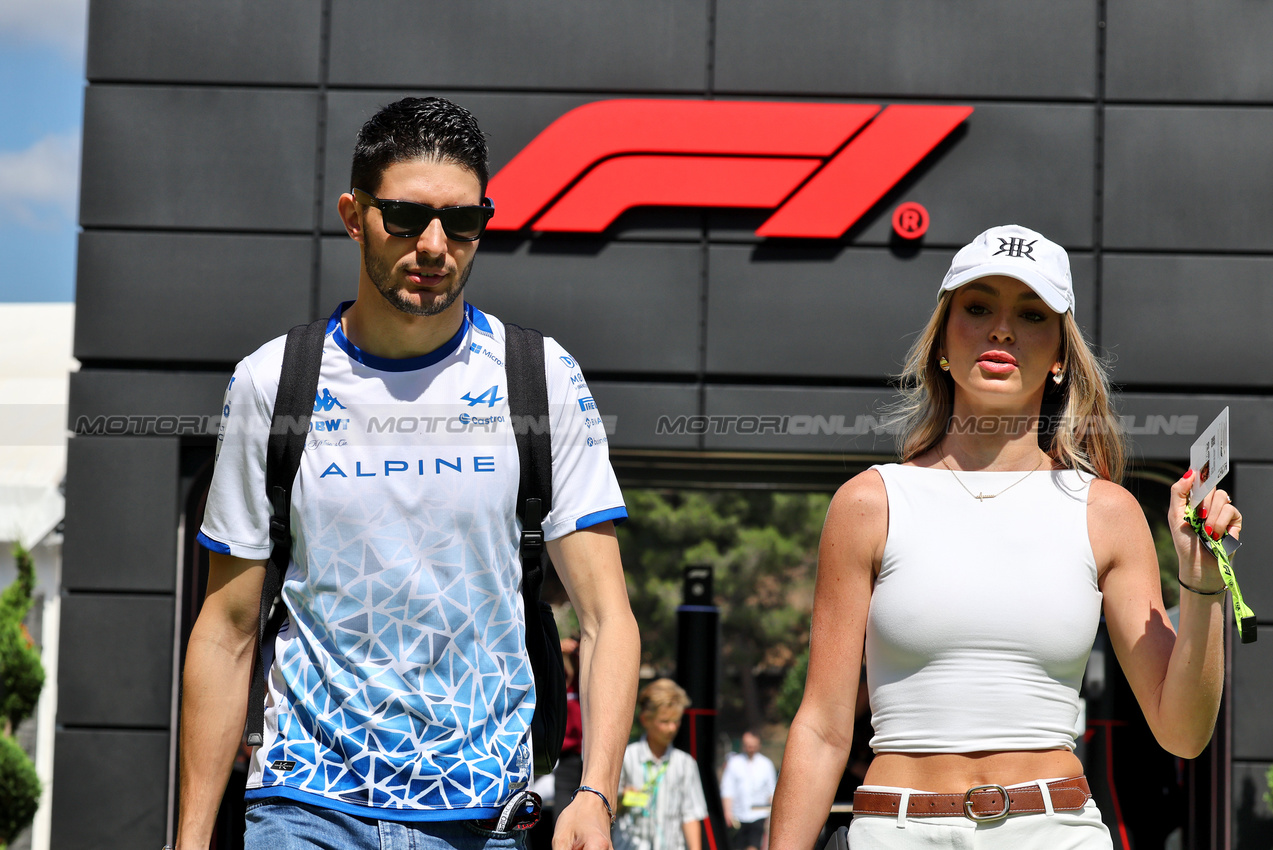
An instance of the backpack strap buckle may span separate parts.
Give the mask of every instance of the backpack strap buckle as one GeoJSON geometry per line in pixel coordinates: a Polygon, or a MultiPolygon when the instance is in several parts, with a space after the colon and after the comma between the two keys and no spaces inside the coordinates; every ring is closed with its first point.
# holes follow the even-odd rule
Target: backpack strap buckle
{"type": "Polygon", "coordinates": [[[542,526],[542,503],[540,499],[532,497],[525,500],[523,515],[523,525],[520,542],[522,555],[536,557],[544,550],[545,542],[542,526]]]}

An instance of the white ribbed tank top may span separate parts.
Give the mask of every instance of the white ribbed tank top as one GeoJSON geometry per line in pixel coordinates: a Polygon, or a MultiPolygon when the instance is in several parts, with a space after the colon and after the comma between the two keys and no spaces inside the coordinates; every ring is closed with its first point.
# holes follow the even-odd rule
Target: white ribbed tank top
{"type": "Polygon", "coordinates": [[[875,752],[964,752],[1074,748],[1081,681],[1099,622],[1102,601],[1087,525],[1087,497],[1091,476],[1073,471],[957,472],[972,493],[1003,493],[980,502],[970,495],[950,471],[888,464],[874,467],[884,480],[888,501],[888,535],[869,610],[866,635],[867,678],[875,733],[870,743],[875,752]]]}

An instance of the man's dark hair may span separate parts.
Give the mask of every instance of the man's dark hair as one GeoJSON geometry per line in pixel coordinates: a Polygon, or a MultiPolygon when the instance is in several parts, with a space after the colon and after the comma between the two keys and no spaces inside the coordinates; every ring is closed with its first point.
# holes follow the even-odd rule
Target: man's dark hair
{"type": "Polygon", "coordinates": [[[383,107],[361,127],[354,150],[351,173],[351,187],[376,194],[384,170],[394,163],[422,159],[450,161],[469,169],[478,177],[484,196],[488,180],[488,151],[485,137],[472,113],[448,100],[437,97],[418,98],[410,96],[383,107]]]}

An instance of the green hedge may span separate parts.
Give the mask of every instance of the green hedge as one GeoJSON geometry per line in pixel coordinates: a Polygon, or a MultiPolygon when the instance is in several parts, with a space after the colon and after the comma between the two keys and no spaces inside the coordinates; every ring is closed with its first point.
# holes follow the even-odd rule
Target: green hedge
{"type": "MultiPolygon", "coordinates": [[[[0,596],[0,716],[7,720],[11,730],[34,712],[44,680],[44,672],[39,655],[23,625],[23,621],[32,603],[32,592],[35,581],[34,563],[29,553],[20,546],[14,546],[18,577],[0,596]]],[[[38,806],[41,788],[34,766],[17,742],[9,735],[0,735],[0,844],[7,844],[31,823],[38,806]]]]}
{"type": "Polygon", "coordinates": [[[14,553],[18,571],[17,579],[0,596],[0,685],[3,689],[3,696],[0,700],[0,717],[6,717],[15,729],[19,723],[34,712],[44,680],[44,672],[39,656],[23,626],[23,621],[32,604],[32,592],[35,582],[34,565],[29,553],[19,546],[15,546],[14,553]]]}
{"type": "Polygon", "coordinates": [[[0,735],[0,838],[6,845],[31,823],[37,808],[42,789],[33,764],[13,737],[0,735]]]}

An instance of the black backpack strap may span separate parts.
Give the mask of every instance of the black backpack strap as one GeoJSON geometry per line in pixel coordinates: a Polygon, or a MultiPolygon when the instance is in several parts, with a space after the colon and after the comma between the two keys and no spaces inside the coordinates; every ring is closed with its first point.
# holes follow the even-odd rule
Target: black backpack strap
{"type": "Polygon", "coordinates": [[[542,521],[552,507],[552,459],[543,339],[541,332],[506,323],[506,369],[510,412],[518,450],[520,470],[516,511],[522,522],[521,549],[523,574],[523,593],[527,602],[526,613],[528,623],[538,603],[543,577],[542,555],[544,548],[542,521]]]}
{"type": "Polygon", "coordinates": [[[274,409],[274,416],[267,446],[265,483],[272,513],[270,522],[271,554],[266,564],[258,620],[257,648],[250,689],[246,727],[248,746],[259,746],[263,743],[266,672],[263,649],[277,633],[284,617],[283,606],[276,604],[291,557],[292,539],[290,524],[291,490],[301,459],[317,394],[327,318],[291,328],[287,337],[274,409]]]}
{"type": "Polygon", "coordinates": [[[509,384],[508,399],[519,453],[520,473],[517,512],[525,524],[524,510],[527,498],[539,498],[541,507],[540,520],[552,509],[552,471],[551,440],[543,336],[540,332],[506,323],[506,372],[509,384]]]}
{"type": "Polygon", "coordinates": [[[505,364],[510,412],[518,450],[520,469],[517,512],[522,521],[520,548],[523,574],[522,591],[526,621],[527,650],[537,685],[537,706],[531,723],[537,773],[552,771],[559,756],[564,732],[566,694],[560,644],[551,610],[540,598],[544,575],[544,541],[542,521],[552,508],[552,451],[543,336],[537,331],[506,323],[505,364]]]}

